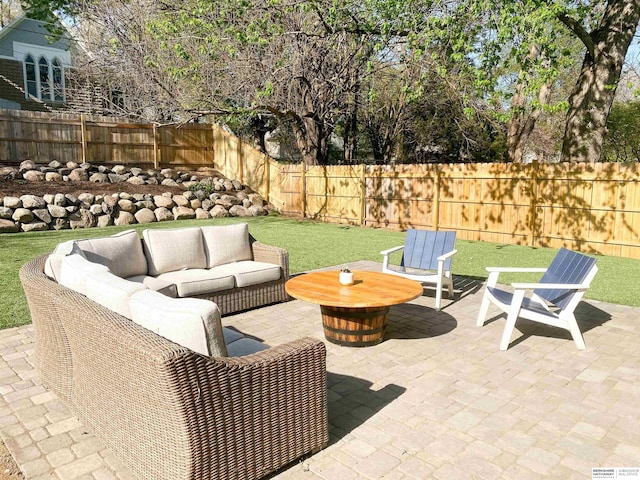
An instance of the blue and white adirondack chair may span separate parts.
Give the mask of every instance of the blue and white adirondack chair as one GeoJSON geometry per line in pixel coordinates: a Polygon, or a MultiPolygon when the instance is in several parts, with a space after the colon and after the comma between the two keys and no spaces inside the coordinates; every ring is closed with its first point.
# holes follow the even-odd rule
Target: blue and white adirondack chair
{"type": "Polygon", "coordinates": [[[436,310],[440,310],[442,293],[442,289],[446,287],[450,297],[453,297],[453,281],[451,273],[452,258],[457,252],[455,248],[456,231],[432,231],[413,229],[408,229],[404,245],[388,249],[380,252],[383,256],[383,263],[382,272],[397,275],[423,283],[436,284],[436,299],[435,306],[436,310]],[[404,249],[400,265],[390,265],[389,260],[391,253],[404,249]]]}
{"type": "Polygon", "coordinates": [[[574,311],[597,272],[596,259],[566,249],[561,247],[548,268],[510,268],[488,267],[489,276],[477,321],[477,326],[484,326],[489,306],[492,303],[508,314],[506,324],[500,344],[500,351],[508,348],[513,330],[517,319],[522,318],[565,329],[569,331],[579,349],[585,349],[585,344],[574,315],[574,311]],[[545,272],[538,283],[512,283],[513,293],[497,288],[498,277],[501,272],[545,272]],[[533,290],[532,296],[524,297],[527,290],[533,290]]]}

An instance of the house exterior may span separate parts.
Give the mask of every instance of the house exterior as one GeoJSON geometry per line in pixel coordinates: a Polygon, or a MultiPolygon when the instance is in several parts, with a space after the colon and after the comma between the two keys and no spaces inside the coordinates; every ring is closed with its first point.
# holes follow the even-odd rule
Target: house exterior
{"type": "Polygon", "coordinates": [[[0,31],[0,109],[47,111],[67,108],[68,96],[65,71],[72,65],[71,44],[69,35],[64,35],[57,39],[52,39],[45,22],[29,18],[23,13],[0,31]]]}

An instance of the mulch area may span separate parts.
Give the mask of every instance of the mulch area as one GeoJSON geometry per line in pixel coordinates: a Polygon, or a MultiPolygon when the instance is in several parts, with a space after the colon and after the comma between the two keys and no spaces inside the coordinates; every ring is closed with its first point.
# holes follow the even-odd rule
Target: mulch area
{"type": "Polygon", "coordinates": [[[127,182],[113,183],[80,182],[64,181],[51,182],[39,181],[13,180],[0,178],[0,199],[6,196],[10,196],[19,197],[23,195],[35,195],[41,197],[46,194],[54,194],[58,193],[67,194],[71,194],[76,196],[82,193],[91,193],[95,195],[102,194],[109,194],[125,192],[131,194],[148,194],[159,195],[166,192],[174,194],[179,194],[184,192],[184,188],[159,185],[134,185],[127,182]]]}

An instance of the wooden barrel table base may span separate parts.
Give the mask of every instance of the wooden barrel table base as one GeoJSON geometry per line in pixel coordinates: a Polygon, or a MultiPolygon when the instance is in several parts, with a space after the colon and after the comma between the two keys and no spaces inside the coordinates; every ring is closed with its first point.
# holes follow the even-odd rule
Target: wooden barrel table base
{"type": "Polygon", "coordinates": [[[321,312],[325,337],[329,342],[343,346],[360,347],[372,346],[378,344],[383,340],[388,317],[389,307],[379,307],[357,308],[341,307],[321,306],[321,312]]]}
{"type": "Polygon", "coordinates": [[[423,294],[423,287],[419,282],[381,272],[359,271],[353,272],[354,280],[352,284],[346,285],[340,283],[340,272],[335,270],[308,273],[296,276],[288,280],[285,286],[287,293],[295,298],[320,305],[325,337],[329,342],[342,346],[365,347],[376,345],[383,341],[390,307],[417,298],[423,294]]]}

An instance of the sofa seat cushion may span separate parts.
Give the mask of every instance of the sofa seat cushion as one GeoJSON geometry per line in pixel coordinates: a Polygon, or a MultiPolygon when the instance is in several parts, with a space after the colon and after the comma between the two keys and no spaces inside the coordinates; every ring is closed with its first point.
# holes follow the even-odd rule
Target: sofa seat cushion
{"type": "Polygon", "coordinates": [[[125,278],[137,275],[145,275],[147,272],[147,262],[138,233],[134,230],[129,230],[107,237],[80,240],[76,241],[76,245],[81,249],[84,255],[89,261],[107,266],[110,272],[122,278],[125,278]]]}
{"type": "Polygon", "coordinates": [[[243,287],[260,284],[280,279],[282,272],[279,265],[268,263],[252,261],[250,260],[231,263],[212,268],[210,271],[222,274],[232,275],[235,279],[235,283],[237,287],[243,287]]]}
{"type": "Polygon", "coordinates": [[[75,240],[70,240],[58,244],[51,254],[50,253],[45,262],[44,269],[45,274],[50,278],[56,281],[60,282],[60,274],[61,264],[64,257],[72,253],[75,245],[75,240]]]}
{"type": "Polygon", "coordinates": [[[217,357],[227,355],[221,323],[220,313],[216,304],[208,300],[183,298],[171,298],[154,291],[145,289],[134,294],[130,297],[129,305],[133,321],[138,324],[174,342],[202,355],[217,357]]]}
{"type": "Polygon", "coordinates": [[[253,260],[253,257],[247,223],[219,226],[205,226],[201,227],[207,259],[207,268],[211,268],[228,263],[246,260],[253,260]]]}
{"type": "Polygon", "coordinates": [[[167,229],[147,229],[143,231],[143,241],[147,259],[148,269],[148,275],[157,276],[164,273],[188,269],[202,269],[207,267],[207,262],[201,230],[198,226],[189,228],[167,229]]]}
{"type": "Polygon", "coordinates": [[[172,298],[177,298],[178,296],[177,288],[175,284],[159,278],[146,275],[137,275],[139,276],[128,277],[126,280],[140,284],[146,288],[155,291],[172,298]]]}
{"type": "Polygon", "coordinates": [[[86,296],[97,303],[127,318],[131,319],[131,314],[129,306],[130,297],[135,293],[139,291],[145,290],[145,286],[139,283],[129,281],[119,277],[109,272],[102,272],[88,273],[85,282],[85,286],[86,296]]]}
{"type": "Polygon", "coordinates": [[[178,297],[185,297],[201,295],[209,293],[233,288],[235,285],[235,280],[233,275],[224,271],[201,269],[189,269],[164,273],[155,278],[158,280],[176,285],[178,297]]]}

